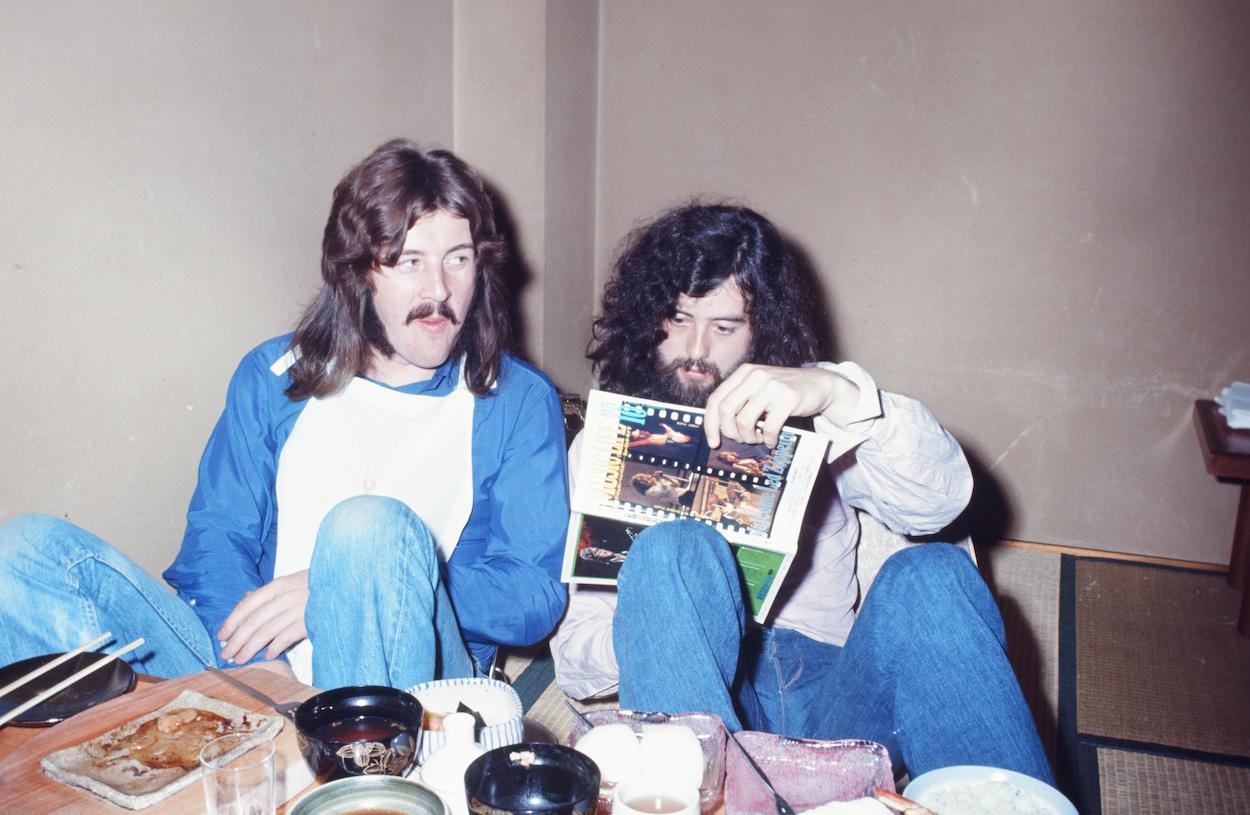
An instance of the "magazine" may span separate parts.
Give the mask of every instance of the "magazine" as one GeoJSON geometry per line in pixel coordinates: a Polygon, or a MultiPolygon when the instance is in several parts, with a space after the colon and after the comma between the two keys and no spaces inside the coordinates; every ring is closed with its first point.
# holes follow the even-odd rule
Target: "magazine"
{"type": "Polygon", "coordinates": [[[794,557],[806,505],[825,456],[828,440],[816,433],[784,426],[775,446],[746,444],[723,437],[720,447],[709,448],[703,430],[703,410],[593,390],[588,397],[579,457],[573,476],[572,508],[561,578],[568,583],[613,585],[636,535],[650,525],[670,519],[691,518],[710,524],[729,542],[743,578],[750,612],[757,622],[764,622],[794,557]]]}

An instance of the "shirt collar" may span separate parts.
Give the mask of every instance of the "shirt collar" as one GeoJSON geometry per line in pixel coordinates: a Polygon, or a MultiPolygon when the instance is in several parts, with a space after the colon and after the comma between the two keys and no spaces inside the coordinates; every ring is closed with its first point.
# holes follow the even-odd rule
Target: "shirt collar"
{"type": "Polygon", "coordinates": [[[450,359],[437,368],[430,379],[398,387],[389,386],[372,379],[370,381],[403,393],[415,395],[443,396],[451,393],[455,388],[458,382],[460,365],[463,358],[458,357],[450,359]]]}

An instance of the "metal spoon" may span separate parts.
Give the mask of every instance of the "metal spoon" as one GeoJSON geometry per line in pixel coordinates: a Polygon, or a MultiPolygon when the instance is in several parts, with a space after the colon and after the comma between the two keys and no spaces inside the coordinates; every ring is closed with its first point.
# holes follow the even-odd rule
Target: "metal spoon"
{"type": "Polygon", "coordinates": [[[777,791],[761,768],[734,734],[730,734],[730,738],[737,746],[757,776],[773,796],[778,815],[795,815],[795,811],[791,806],[777,791]]]}
{"type": "Polygon", "coordinates": [[[587,716],[579,710],[566,698],[564,701],[566,706],[576,719],[589,730],[594,726],[587,716]]]}

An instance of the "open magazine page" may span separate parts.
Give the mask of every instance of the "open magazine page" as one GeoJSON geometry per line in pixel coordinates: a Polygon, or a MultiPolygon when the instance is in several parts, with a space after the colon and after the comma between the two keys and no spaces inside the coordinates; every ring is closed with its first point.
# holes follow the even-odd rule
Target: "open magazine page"
{"type": "Polygon", "coordinates": [[[701,410],[591,390],[577,469],[563,571],[566,582],[613,584],[634,537],[647,526],[669,519],[691,518],[713,525],[731,544],[743,575],[753,615],[762,621],[794,555],[806,503],[824,457],[827,441],[817,434],[785,427],[775,447],[745,444],[724,438],[719,448],[709,448],[702,430],[703,414],[701,410]]]}

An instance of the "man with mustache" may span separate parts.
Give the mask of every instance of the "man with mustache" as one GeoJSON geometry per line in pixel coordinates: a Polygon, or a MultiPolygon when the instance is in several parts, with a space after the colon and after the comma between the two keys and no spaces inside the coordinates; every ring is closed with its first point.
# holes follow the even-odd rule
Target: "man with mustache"
{"type": "Polygon", "coordinates": [[[498,644],[529,644],[546,637],[566,607],[566,593],[558,578],[567,508],[562,419],[555,389],[541,373],[505,351],[510,338],[504,282],[505,243],[498,231],[491,199],[479,176],[453,154],[398,140],[384,144],[350,170],[336,187],[323,239],[322,288],[293,333],[264,342],[244,357],[230,383],[223,412],[204,451],[180,552],[164,575],[175,595],[98,537],[57,518],[23,515],[0,528],[0,663],[70,648],[108,629],[122,642],[141,635],[148,641],[133,661],[147,673],[169,676],[254,661],[324,688],[364,684],[404,687],[433,678],[464,676],[487,670],[498,644]]]}
{"type": "MultiPolygon", "coordinates": [[[[1002,621],[987,587],[964,550],[941,542],[907,548],[886,561],[861,606],[855,570],[859,509],[898,532],[923,536],[939,532],[962,512],[971,494],[972,477],[960,446],[920,402],[880,389],[858,364],[819,362],[811,281],[804,277],[772,223],[743,207],[693,205],[671,210],[630,236],[607,285],[589,352],[604,390],[705,408],[704,431],[714,449],[725,439],[773,446],[785,421],[809,418],[830,443],[826,467],[809,503],[798,555],[765,626],[749,624],[736,563],[729,546],[713,527],[692,519],[660,523],[638,534],[621,569],[616,590],[578,585],[552,644],[558,683],[573,698],[590,698],[618,692],[622,709],[713,712],[733,731],[746,728],[805,738],[860,738],[879,742],[913,775],[951,764],[978,764],[1010,768],[1051,782],[1051,771],[1005,651],[1002,621]]],[[[571,463],[580,455],[580,436],[570,448],[571,463]]]]}

